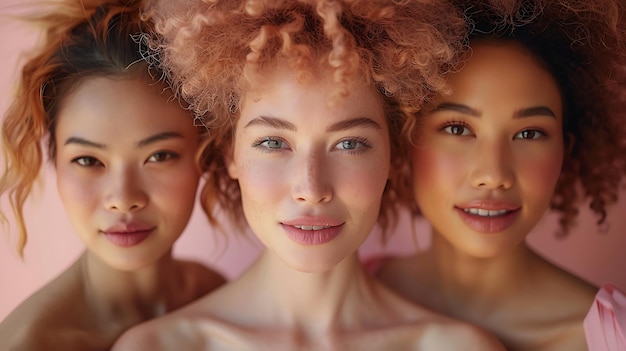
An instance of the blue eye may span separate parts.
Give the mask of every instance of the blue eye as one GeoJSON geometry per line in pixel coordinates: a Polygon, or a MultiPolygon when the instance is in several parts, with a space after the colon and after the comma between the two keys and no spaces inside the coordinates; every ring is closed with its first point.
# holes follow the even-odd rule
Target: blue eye
{"type": "Polygon", "coordinates": [[[360,149],[365,147],[369,148],[369,144],[368,144],[366,139],[362,138],[348,138],[350,139],[345,139],[341,141],[336,145],[338,149],[345,150],[353,150],[360,149]]]}
{"type": "Polygon", "coordinates": [[[277,151],[283,149],[287,149],[289,148],[286,142],[281,139],[272,137],[264,137],[259,139],[254,142],[252,146],[264,149],[267,151],[277,151]]]}
{"type": "Polygon", "coordinates": [[[546,136],[546,134],[545,133],[538,130],[534,130],[530,129],[528,130],[524,130],[518,133],[514,136],[514,139],[535,140],[546,136]]]}
{"type": "Polygon", "coordinates": [[[82,167],[90,167],[101,166],[103,165],[100,161],[93,157],[87,156],[82,156],[80,157],[74,158],[71,162],[77,164],[82,167]]]}

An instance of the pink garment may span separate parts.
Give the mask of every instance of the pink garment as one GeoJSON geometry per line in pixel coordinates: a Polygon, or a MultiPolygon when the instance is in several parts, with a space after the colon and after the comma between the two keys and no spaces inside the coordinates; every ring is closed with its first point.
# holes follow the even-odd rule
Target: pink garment
{"type": "Polygon", "coordinates": [[[607,284],[597,293],[593,304],[584,321],[584,328],[589,351],[626,351],[626,295],[613,285],[607,284]]]}

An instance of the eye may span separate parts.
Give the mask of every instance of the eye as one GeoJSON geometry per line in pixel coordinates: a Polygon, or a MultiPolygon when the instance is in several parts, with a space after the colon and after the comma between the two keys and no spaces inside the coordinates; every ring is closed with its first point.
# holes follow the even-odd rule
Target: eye
{"type": "Polygon", "coordinates": [[[362,149],[367,149],[371,147],[368,142],[366,138],[349,138],[342,140],[336,144],[336,148],[340,150],[353,151],[359,150],[360,151],[365,151],[362,149]]]}
{"type": "Polygon", "coordinates": [[[289,147],[286,142],[281,139],[272,137],[265,137],[255,141],[252,146],[259,148],[266,149],[266,151],[277,151],[283,149],[288,149],[289,147]]]}
{"type": "Polygon", "coordinates": [[[93,157],[87,156],[82,156],[80,157],[74,158],[71,162],[77,164],[82,167],[88,167],[103,166],[103,165],[100,161],[93,157]]]}
{"type": "Polygon", "coordinates": [[[536,140],[546,136],[546,134],[545,133],[538,130],[534,130],[530,129],[528,130],[524,130],[518,133],[514,136],[514,140],[515,139],[536,140]]]}
{"type": "Polygon", "coordinates": [[[473,135],[471,131],[465,123],[459,122],[448,122],[442,129],[443,131],[449,134],[456,136],[468,136],[473,135]]]}
{"type": "Polygon", "coordinates": [[[163,162],[171,159],[175,159],[179,157],[179,155],[175,153],[171,152],[164,151],[160,151],[155,153],[150,156],[146,162],[163,162]]]}

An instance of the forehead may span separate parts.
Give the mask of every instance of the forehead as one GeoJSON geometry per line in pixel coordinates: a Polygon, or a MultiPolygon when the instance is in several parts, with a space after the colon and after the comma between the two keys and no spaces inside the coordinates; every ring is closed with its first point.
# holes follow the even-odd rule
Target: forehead
{"type": "Polygon", "coordinates": [[[521,44],[513,41],[477,41],[472,43],[472,50],[467,55],[467,60],[460,70],[450,77],[450,82],[453,92],[451,97],[442,97],[442,99],[462,99],[472,106],[472,102],[493,106],[500,102],[507,102],[506,106],[513,108],[524,108],[532,106],[548,106],[560,114],[562,110],[562,100],[559,86],[553,76],[539,59],[521,44]]]}
{"type": "Polygon", "coordinates": [[[290,119],[300,116],[304,116],[320,120],[334,120],[353,117],[366,117],[374,119],[382,126],[386,125],[382,99],[372,86],[359,80],[348,85],[348,94],[338,95],[339,83],[335,82],[329,70],[316,70],[314,75],[309,76],[305,79],[300,79],[289,67],[281,66],[260,74],[263,87],[245,93],[242,100],[241,119],[258,117],[258,113],[286,119],[290,119]]]}
{"type": "Polygon", "coordinates": [[[163,84],[151,82],[141,77],[103,77],[98,76],[83,79],[64,97],[60,103],[58,112],[57,131],[65,131],[81,129],[96,135],[100,132],[115,131],[122,133],[142,133],[146,131],[159,131],[164,128],[181,131],[188,130],[195,130],[190,113],[182,108],[177,101],[171,98],[171,94],[163,84]]]}

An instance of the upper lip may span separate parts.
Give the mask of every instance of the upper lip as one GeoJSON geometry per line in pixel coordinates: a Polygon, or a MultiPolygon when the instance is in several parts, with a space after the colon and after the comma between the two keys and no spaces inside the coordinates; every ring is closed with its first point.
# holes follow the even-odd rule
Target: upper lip
{"type": "Polygon", "coordinates": [[[138,222],[121,222],[116,224],[101,231],[104,233],[111,234],[132,234],[132,233],[148,231],[156,228],[153,226],[138,222]]]}
{"type": "Polygon", "coordinates": [[[344,222],[331,217],[319,216],[302,216],[283,221],[280,222],[284,225],[298,227],[332,227],[342,225],[344,222]]]}
{"type": "Polygon", "coordinates": [[[498,210],[515,211],[521,208],[519,204],[505,200],[485,199],[479,200],[474,200],[467,202],[462,203],[455,206],[456,207],[463,210],[472,208],[486,210],[498,210]]]}

